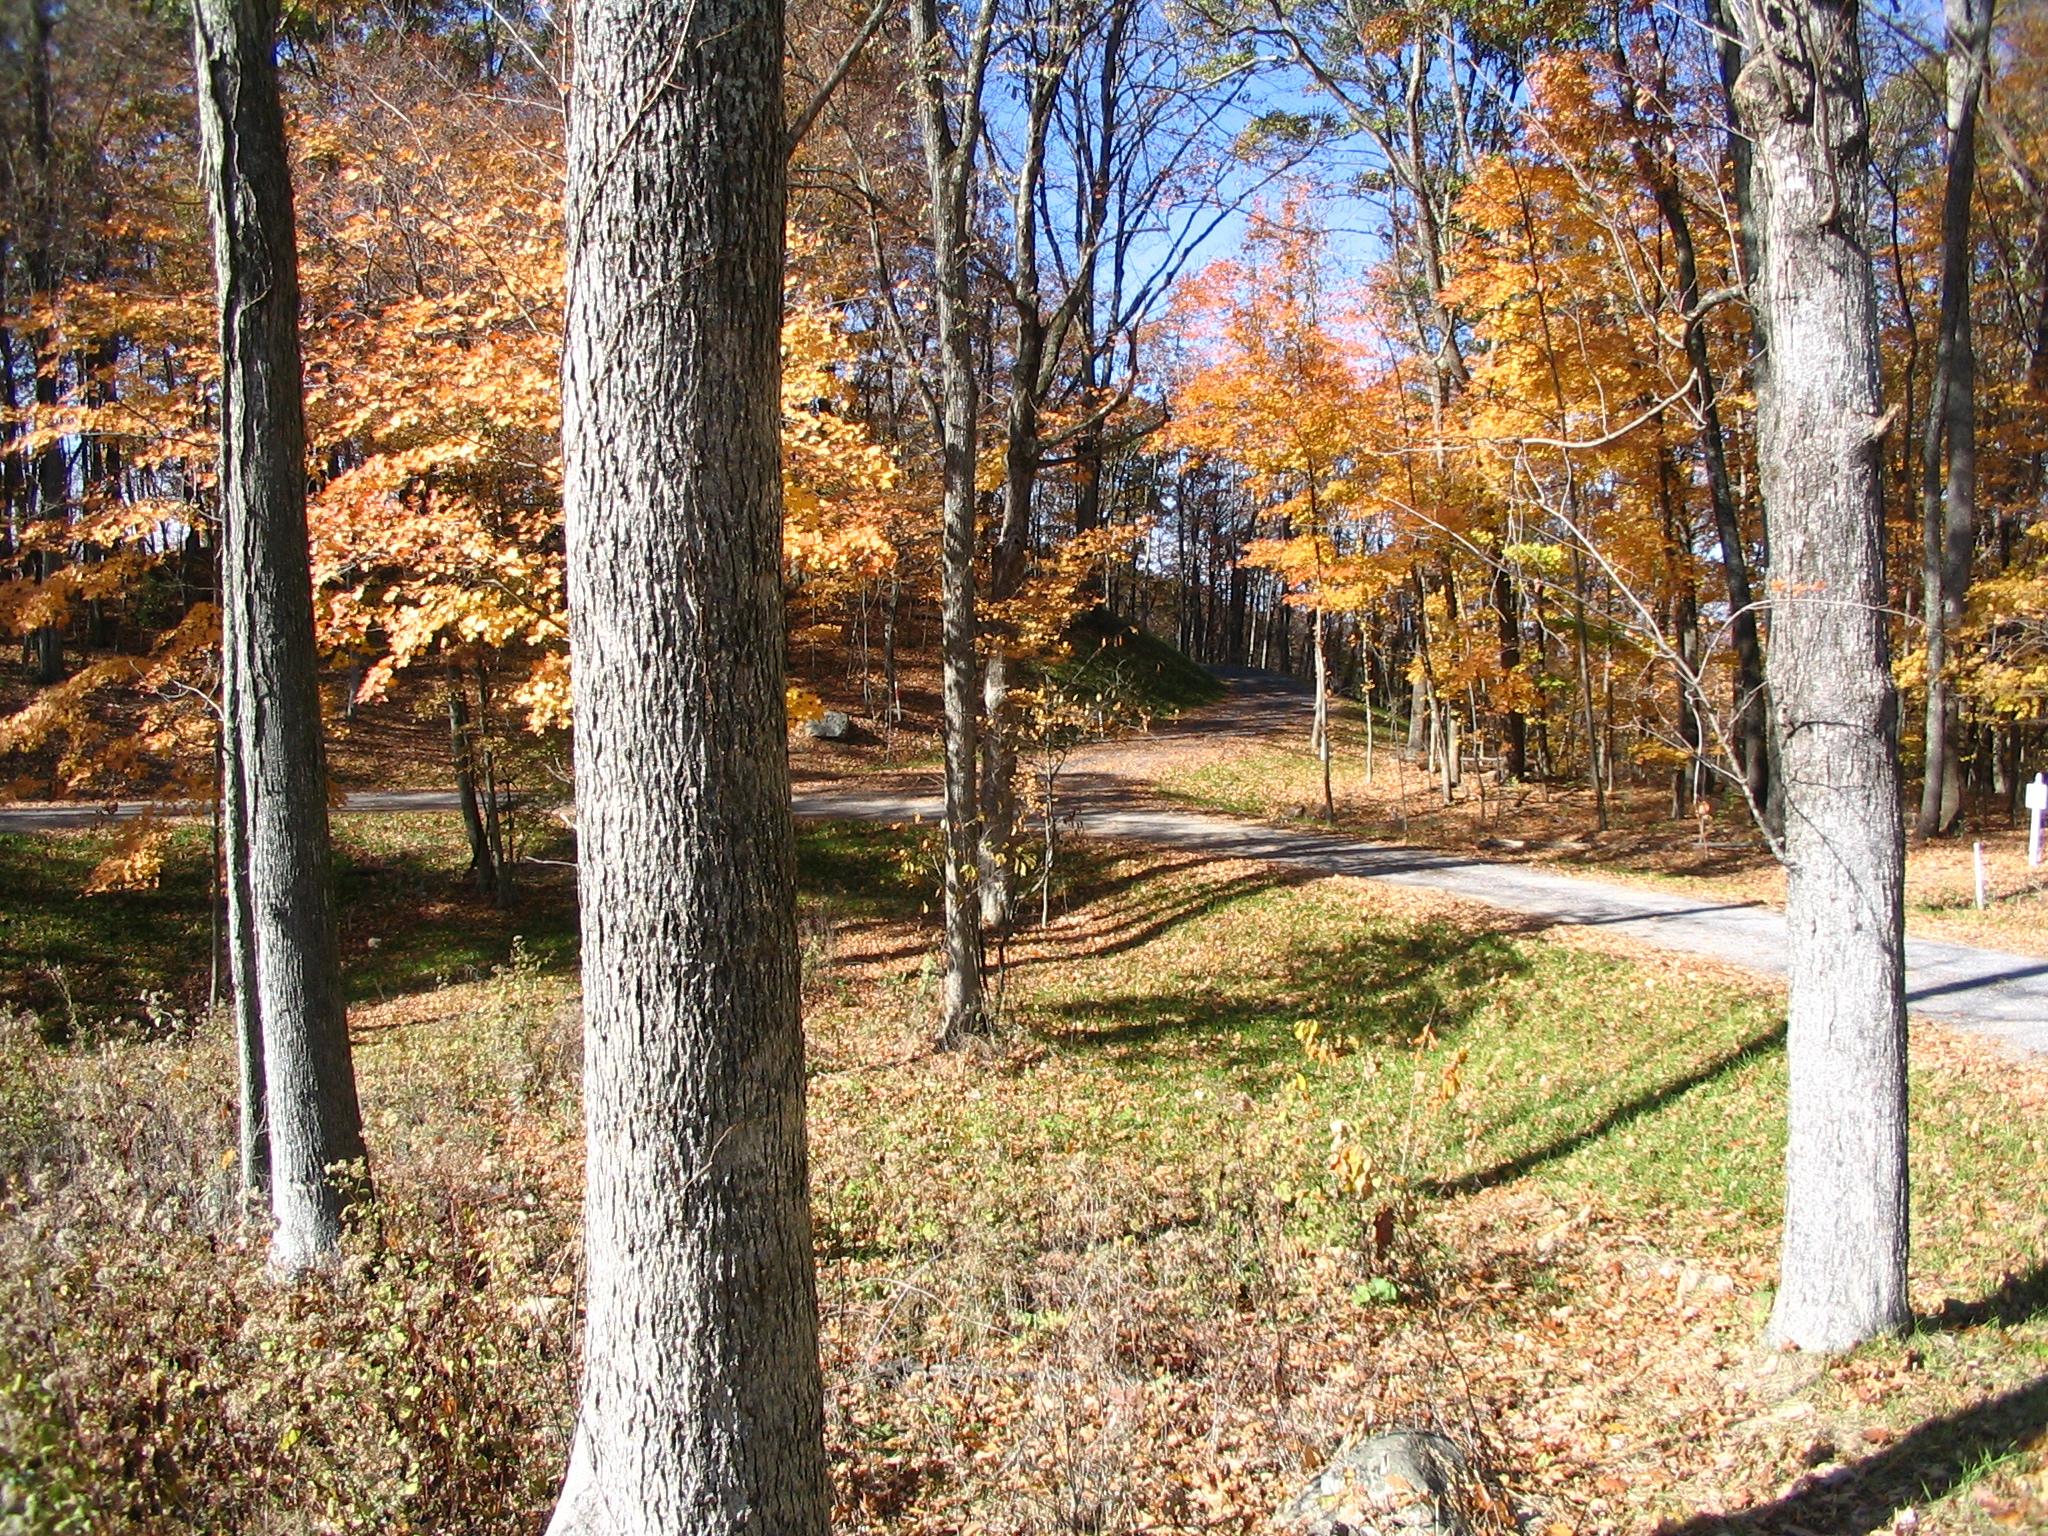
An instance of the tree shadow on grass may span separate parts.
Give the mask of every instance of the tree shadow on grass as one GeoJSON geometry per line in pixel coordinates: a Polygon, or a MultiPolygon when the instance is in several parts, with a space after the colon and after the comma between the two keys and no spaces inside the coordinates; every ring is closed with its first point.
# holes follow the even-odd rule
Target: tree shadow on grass
{"type": "MultiPolygon", "coordinates": [[[[1318,878],[1314,871],[1278,867],[1245,877],[1218,882],[1117,910],[1110,919],[1079,932],[1028,931],[1019,935],[1012,943],[1036,941],[1044,952],[1015,956],[1006,962],[1012,973],[1050,966],[1066,966],[1081,960],[1106,958],[1132,951],[1188,923],[1228,906],[1272,890],[1295,888],[1318,878]]],[[[1154,872],[1162,874],[1211,862],[1206,859],[1194,859],[1154,872]]]]}
{"type": "Polygon", "coordinates": [[[1967,1304],[1952,1298],[1944,1302],[1941,1312],[1917,1321],[1922,1332],[1959,1332],[1994,1323],[2002,1327],[2012,1327],[2048,1318],[2048,1262],[2021,1273],[2007,1275],[1999,1289],[1981,1300],[1967,1304]]]}
{"type": "Polygon", "coordinates": [[[1473,1193],[1514,1181],[1549,1163],[1557,1161],[1672,1104],[1689,1093],[1783,1048],[1787,1026],[1780,1022],[1726,1052],[1672,1080],[1608,1110],[1588,1124],[1532,1150],[1456,1178],[1436,1181],[1431,1187],[1434,1193],[1445,1197],[1473,1193]]]}
{"type": "MultiPolygon", "coordinates": [[[[1526,970],[1528,964],[1504,931],[1468,929],[1444,922],[1366,931],[1342,943],[1295,946],[1272,953],[1262,979],[1295,1000],[1279,1007],[1264,991],[1248,996],[1235,991],[1190,995],[1182,992],[1125,990],[1046,1006],[1047,1033],[1083,1049],[1128,1049],[1169,1041],[1239,1033],[1233,1065],[1262,1065],[1299,1049],[1290,1032],[1297,1017],[1315,1017],[1335,1037],[1356,1036],[1364,1043],[1408,1042],[1427,1025],[1439,1039],[1450,1039],[1486,1005],[1497,984],[1526,970]]],[[[1205,909],[1245,889],[1236,883],[1201,904],[1205,909]]],[[[1103,949],[1109,954],[1144,941],[1141,937],[1103,949]]]]}
{"type": "MultiPolygon", "coordinates": [[[[1214,864],[1206,854],[1124,869],[1121,851],[1089,849],[1063,881],[1069,906],[1107,909],[1102,919],[1074,927],[1021,924],[1005,941],[992,934],[985,938],[992,967],[999,952],[1009,973],[1125,952],[1228,904],[1273,889],[1303,884],[1315,878],[1314,872],[1277,868],[1249,878],[1219,881],[1114,908],[1107,904],[1144,886],[1214,864]]],[[[846,822],[819,822],[800,829],[800,871],[804,896],[860,923],[922,922],[922,932],[911,942],[863,949],[858,957],[865,964],[888,964],[931,957],[930,937],[941,921],[937,894],[925,886],[913,860],[904,859],[906,829],[846,822]]],[[[1019,909],[1027,915],[1037,910],[1028,892],[1019,909]]]]}
{"type": "MultiPolygon", "coordinates": [[[[211,960],[218,941],[209,836],[203,823],[176,823],[152,888],[81,894],[95,865],[112,845],[105,830],[0,836],[0,1005],[35,1013],[53,1045],[100,1033],[147,1034],[164,1027],[175,1011],[193,1019],[203,1014],[216,976],[211,960]]],[[[514,937],[544,970],[569,970],[575,965],[577,921],[573,878],[548,869],[520,871],[509,906],[498,908],[476,892],[461,864],[460,826],[441,816],[425,828],[379,817],[375,842],[368,845],[346,824],[336,836],[333,861],[336,924],[344,994],[350,1002],[372,1002],[487,976],[511,959],[514,937]]]]}
{"type": "Polygon", "coordinates": [[[864,822],[847,819],[799,820],[796,841],[798,887],[805,897],[823,899],[860,917],[913,917],[930,897],[929,879],[920,846],[934,835],[934,829],[864,822]]]}
{"type": "MultiPolygon", "coordinates": [[[[458,821],[443,816],[428,828],[378,827],[379,840],[369,843],[356,828],[345,828],[335,837],[334,888],[344,996],[352,1003],[372,1003],[433,990],[447,984],[485,979],[514,959],[515,946],[544,972],[573,973],[578,962],[579,927],[574,870],[555,863],[518,864],[507,902],[500,907],[474,888],[458,821]]],[[[571,851],[564,841],[535,849],[537,855],[553,858],[571,851]]]]}
{"type": "Polygon", "coordinates": [[[1070,908],[1090,906],[1120,897],[1161,879],[1213,866],[1217,860],[1205,853],[1175,857],[1167,862],[1152,862],[1164,851],[1148,844],[1134,858],[1130,849],[1107,839],[1070,839],[1062,844],[1057,858],[1055,892],[1070,908]]]}
{"type": "Polygon", "coordinates": [[[1713,1536],[1717,1533],[1805,1532],[1812,1536],[1862,1536],[1891,1527],[1898,1511],[1936,1501],[1966,1482],[1987,1463],[2025,1447],[2048,1428],[2048,1375],[1951,1415],[1928,1420],[1886,1449],[1805,1484],[1781,1499],[1732,1513],[1702,1513],[1687,1521],[1662,1527],[1659,1536],[1713,1536]]]}
{"type": "Polygon", "coordinates": [[[19,1010],[37,1017],[52,1044],[139,1019],[144,997],[164,994],[192,1013],[204,1009],[207,988],[209,868],[204,828],[175,827],[157,880],[150,889],[83,893],[97,863],[114,847],[111,833],[97,828],[81,832],[0,834],[0,1011],[19,1010]]]}

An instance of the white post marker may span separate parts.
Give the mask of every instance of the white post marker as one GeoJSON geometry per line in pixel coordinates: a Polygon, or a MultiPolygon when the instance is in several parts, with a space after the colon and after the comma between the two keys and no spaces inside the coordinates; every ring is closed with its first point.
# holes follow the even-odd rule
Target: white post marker
{"type": "Polygon", "coordinates": [[[1978,910],[1984,910],[1987,904],[1987,874],[1982,841],[1973,843],[1973,852],[1975,883],[1975,905],[1978,910]]]}
{"type": "Polygon", "coordinates": [[[2044,814],[2048,814],[2048,773],[2037,773],[2035,780],[2024,787],[2024,803],[2030,815],[2029,854],[2029,867],[2039,867],[2043,860],[2043,832],[2044,814]]]}

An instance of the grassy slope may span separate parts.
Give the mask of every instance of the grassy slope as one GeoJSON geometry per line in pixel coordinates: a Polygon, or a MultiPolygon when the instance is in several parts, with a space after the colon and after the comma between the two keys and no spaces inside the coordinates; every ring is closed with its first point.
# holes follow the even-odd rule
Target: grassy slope
{"type": "Polygon", "coordinates": [[[1055,669],[1064,681],[1082,688],[1107,688],[1125,696],[1136,712],[1155,717],[1170,715],[1219,700],[1225,690],[1212,674],[1167,642],[1099,608],[1083,614],[1070,629],[1071,658],[1055,669]]]}
{"type": "MultiPolygon", "coordinates": [[[[190,1013],[204,1009],[209,982],[208,829],[201,823],[174,826],[158,889],[81,894],[96,865],[118,841],[114,832],[0,836],[0,1006],[34,1012],[49,1031],[145,1022],[151,1010],[190,1013]]],[[[468,857],[460,822],[454,816],[339,814],[333,818],[345,983],[351,1001],[364,1001],[485,975],[507,959],[515,933],[550,964],[570,964],[576,946],[569,871],[546,865],[522,865],[513,906],[501,912],[476,896],[461,871],[468,857]]],[[[532,846],[542,857],[565,857],[566,846],[532,846]]]]}
{"type": "MultiPolygon", "coordinates": [[[[1927,1330],[1828,1365],[1752,1353],[1772,1274],[1782,1061],[1776,997],[1729,971],[1518,931],[1497,914],[1377,886],[1084,843],[1069,853],[1062,916],[1007,950],[1008,1035],[980,1057],[933,1057],[922,1046],[935,1002],[924,841],[914,831],[806,827],[802,846],[821,1300],[841,1529],[886,1531],[1248,1530],[1341,1435],[1376,1423],[1433,1419],[1490,1451],[1516,1504],[1551,1527],[1593,1533],[1745,1509],[1773,1528],[1866,1531],[1914,1505],[1926,1530],[1993,1530],[2048,1519],[2040,1449],[2048,1312],[2043,1282],[2048,1082],[1933,1035],[1916,1038],[1916,1293],[1927,1330]],[[1372,1158],[1366,1194],[1332,1178],[1346,1146],[1372,1158]]],[[[226,1053],[210,1040],[119,1046],[92,1058],[0,1053],[0,1108],[16,1142],[74,1124],[74,1179],[61,1190],[5,1186],[0,1351],[23,1371],[0,1396],[0,1447],[50,1504],[100,1510],[99,1529],[256,1528],[276,1510],[314,1511],[342,1530],[531,1530],[565,1449],[578,1177],[571,979],[559,947],[482,982],[420,987],[433,969],[497,958],[510,939],[459,904],[450,837],[392,823],[352,856],[401,871],[467,920],[420,925],[415,895],[353,901],[355,993],[405,993],[357,1010],[359,1073],[386,1205],[342,1289],[277,1295],[203,1188],[225,1134],[226,1053]]],[[[519,932],[564,932],[566,891],[536,892],[519,932]]],[[[6,884],[9,922],[31,918],[6,884]]]]}

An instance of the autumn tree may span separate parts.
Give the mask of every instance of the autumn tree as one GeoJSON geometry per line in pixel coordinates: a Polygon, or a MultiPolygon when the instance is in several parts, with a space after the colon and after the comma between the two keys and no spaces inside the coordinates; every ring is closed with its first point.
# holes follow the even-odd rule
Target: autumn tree
{"type": "MultiPolygon", "coordinates": [[[[1295,161],[1286,153],[1250,169],[1222,151],[1221,125],[1238,110],[1245,79],[1204,86],[1201,60],[1175,17],[1142,0],[1027,0],[1002,16],[1011,40],[1001,76],[1014,98],[988,124],[1005,203],[997,237],[982,242],[982,264],[1010,312],[1003,423],[1001,513],[988,540],[986,596],[991,607],[1015,607],[1035,559],[1059,542],[1040,496],[1049,466],[1063,469],[1074,539],[1094,539],[1113,516],[1112,460],[1156,430],[1163,413],[1135,397],[1143,379],[1134,344],[1207,234],[1295,161]]],[[[985,625],[982,739],[980,895],[984,925],[999,930],[1010,922],[1015,871],[1017,722],[1007,696],[1025,655],[1011,625],[985,625]]],[[[1091,576],[1084,585],[1099,599],[1103,583],[1091,576]]]]}
{"type": "Polygon", "coordinates": [[[1322,763],[1325,816],[1335,820],[1331,785],[1329,609],[1336,557],[1335,529],[1347,506],[1361,491],[1361,434],[1367,415],[1349,358],[1320,311],[1323,233],[1310,222],[1297,197],[1275,219],[1259,221],[1248,243],[1255,258],[1249,265],[1217,264],[1190,287],[1188,306],[1213,315],[1218,331],[1213,355],[1186,380],[1174,395],[1174,419],[1164,431],[1168,442],[1232,460],[1250,470],[1253,486],[1272,500],[1271,515],[1284,533],[1253,550],[1252,562],[1276,569],[1310,608],[1315,703],[1312,746],[1322,763]]]}
{"type": "Polygon", "coordinates": [[[1973,234],[1979,106],[1990,68],[1992,0],[1947,0],[1945,67],[1946,142],[1941,215],[1941,271],[1934,364],[1922,446],[1923,608],[1927,635],[1924,775],[1916,829],[1921,836],[1952,830],[1962,811],[1962,771],[1958,756],[1958,702],[1948,664],[1951,642],[1965,615],[1977,534],[1977,387],[1971,297],[1976,251],[1973,234]]]}
{"type": "Polygon", "coordinates": [[[584,957],[587,1313],[581,1407],[568,1473],[550,1528],[557,1536],[699,1531],[823,1534],[828,1518],[806,1154],[792,825],[785,743],[777,383],[782,284],[785,146],[782,7],[774,0],[600,0],[575,13],[576,78],[569,102],[563,426],[584,957]]]}
{"type": "MultiPolygon", "coordinates": [[[[1673,49],[1656,27],[1633,39],[1623,30],[1624,9],[1615,7],[1611,56],[1617,108],[1636,170],[1651,191],[1671,246],[1672,292],[1690,374],[1690,393],[1728,609],[1727,629],[1736,654],[1735,703],[1738,766],[1749,803],[1760,810],[1770,804],[1770,749],[1762,640],[1747,533],[1737,483],[1737,464],[1722,397],[1725,366],[1716,356],[1709,327],[1710,311],[1737,295],[1733,283],[1711,290],[1703,273],[1715,231],[1702,216],[1704,200],[1688,184],[1681,145],[1683,88],[1673,67],[1673,49]]],[[[1734,179],[1748,188],[1747,142],[1735,136],[1744,157],[1734,179]]]]}

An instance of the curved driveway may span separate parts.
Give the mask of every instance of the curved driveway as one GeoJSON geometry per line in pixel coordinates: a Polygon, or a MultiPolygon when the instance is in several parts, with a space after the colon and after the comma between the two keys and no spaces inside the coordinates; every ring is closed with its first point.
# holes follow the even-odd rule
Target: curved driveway
{"type": "MultiPolygon", "coordinates": [[[[1698,954],[1776,976],[1784,974],[1786,938],[1783,915],[1759,904],[1727,904],[1421,848],[1374,843],[1312,830],[1270,826],[1194,811],[1125,808],[1085,802],[1072,813],[1075,830],[1241,859],[1271,860],[1317,871],[1439,891],[1558,924],[1601,926],[1670,950],[1698,954]]],[[[1915,1014],[1991,1035],[2022,1051],[2048,1054],[2048,959],[1915,938],[1906,940],[1908,1001],[1915,1014]]],[[[943,804],[937,795],[892,794],[854,787],[801,790],[795,799],[798,815],[890,822],[940,818],[943,804]]]]}

